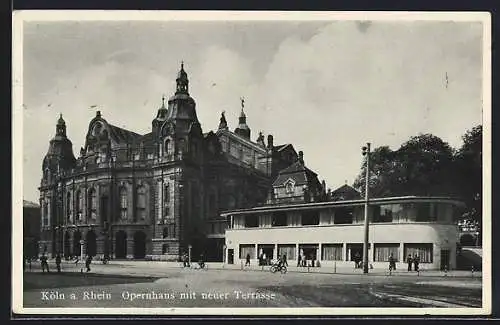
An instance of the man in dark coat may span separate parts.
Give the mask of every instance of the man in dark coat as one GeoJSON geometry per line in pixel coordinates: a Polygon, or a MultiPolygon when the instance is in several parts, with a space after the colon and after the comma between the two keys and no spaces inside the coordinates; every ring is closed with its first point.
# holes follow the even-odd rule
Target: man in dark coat
{"type": "Polygon", "coordinates": [[[412,266],[413,260],[410,253],[409,255],[408,253],[407,259],[408,267],[408,271],[412,271],[412,266]]]}
{"type": "Polygon", "coordinates": [[[60,273],[61,271],[61,257],[58,253],[55,260],[55,261],[57,269],[57,272],[60,273]]]}

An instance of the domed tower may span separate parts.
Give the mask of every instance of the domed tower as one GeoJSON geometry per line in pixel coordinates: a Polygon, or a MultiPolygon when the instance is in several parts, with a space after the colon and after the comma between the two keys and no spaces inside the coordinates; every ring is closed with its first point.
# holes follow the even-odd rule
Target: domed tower
{"type": "Polygon", "coordinates": [[[168,108],[166,116],[166,120],[175,124],[178,131],[188,131],[193,123],[199,125],[199,123],[196,112],[196,104],[193,98],[189,96],[188,88],[189,82],[187,74],[184,68],[184,64],[181,62],[181,68],[177,75],[176,84],[176,90],[175,95],[168,100],[168,108]]]}
{"type": "Polygon", "coordinates": [[[165,96],[162,96],[162,105],[158,110],[157,115],[154,120],[153,118],[152,125],[152,130],[154,135],[157,136],[159,135],[160,128],[167,118],[168,109],[165,106],[165,96]]]}
{"type": "Polygon", "coordinates": [[[241,98],[241,111],[239,119],[239,123],[236,129],[235,128],[235,133],[245,138],[250,140],[250,137],[251,131],[247,124],[246,123],[246,116],[244,110],[244,102],[245,102],[243,98],[241,98]]]}
{"type": "Polygon", "coordinates": [[[44,159],[42,168],[44,175],[44,180],[50,174],[56,173],[69,170],[75,166],[76,159],[75,158],[72,149],[72,142],[66,137],[66,125],[61,113],[56,125],[56,134],[50,142],[48,151],[44,159]]]}

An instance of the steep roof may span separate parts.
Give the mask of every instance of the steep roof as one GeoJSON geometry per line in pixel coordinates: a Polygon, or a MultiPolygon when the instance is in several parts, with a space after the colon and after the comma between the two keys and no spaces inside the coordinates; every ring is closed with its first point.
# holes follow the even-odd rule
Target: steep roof
{"type": "Polygon", "coordinates": [[[127,143],[137,142],[143,136],[137,133],[115,126],[108,123],[111,138],[118,143],[124,144],[127,143]]]}
{"type": "Polygon", "coordinates": [[[288,167],[280,171],[278,176],[274,182],[273,181],[273,186],[278,186],[286,182],[290,178],[294,180],[296,185],[302,185],[317,181],[317,174],[311,170],[306,167],[301,161],[297,161],[288,167]]]}
{"type": "Polygon", "coordinates": [[[350,186],[346,184],[342,186],[331,192],[331,199],[336,201],[339,200],[350,200],[361,199],[361,193],[359,192],[351,186],[350,186]]]}

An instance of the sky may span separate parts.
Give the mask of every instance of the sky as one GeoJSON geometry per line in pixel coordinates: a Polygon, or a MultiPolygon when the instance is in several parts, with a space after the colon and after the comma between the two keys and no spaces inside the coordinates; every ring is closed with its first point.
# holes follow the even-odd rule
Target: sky
{"type": "Polygon", "coordinates": [[[225,110],[230,130],[236,128],[240,109],[240,98],[244,97],[247,120],[254,141],[260,132],[273,135],[275,144],[292,143],[297,151],[303,150],[305,163],[332,189],[355,180],[362,162],[361,147],[369,141],[373,148],[386,145],[396,149],[411,137],[423,133],[432,133],[458,149],[462,143],[461,135],[482,122],[482,23],[441,21],[228,21],[213,21],[32,21],[24,23],[23,42],[23,199],[38,202],[43,158],[47,152],[59,114],[63,114],[76,157],[84,143],[89,124],[98,109],[109,123],[143,134],[151,131],[151,122],[161,104],[162,95],[171,96],[175,90],[175,78],[182,60],[190,80],[190,93],[197,103],[197,113],[204,132],[217,129],[221,112],[225,110]]]}

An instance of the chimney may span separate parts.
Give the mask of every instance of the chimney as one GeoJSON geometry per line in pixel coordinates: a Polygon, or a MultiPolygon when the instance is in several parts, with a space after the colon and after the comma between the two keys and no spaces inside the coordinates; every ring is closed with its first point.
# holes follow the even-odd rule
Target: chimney
{"type": "Polygon", "coordinates": [[[303,155],[303,151],[299,151],[298,156],[298,161],[302,164],[304,164],[303,155]]]}
{"type": "Polygon", "coordinates": [[[268,135],[267,139],[268,145],[268,149],[272,149],[274,147],[273,142],[273,137],[272,135],[268,135]]]}

